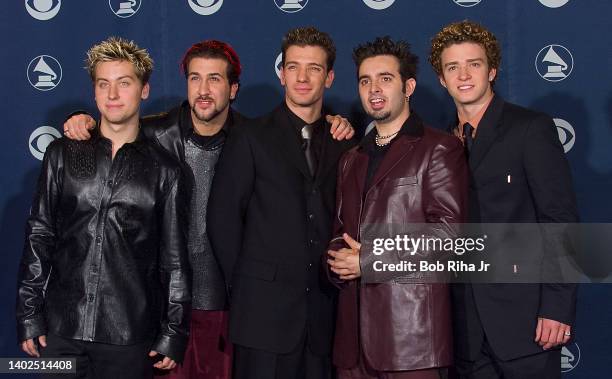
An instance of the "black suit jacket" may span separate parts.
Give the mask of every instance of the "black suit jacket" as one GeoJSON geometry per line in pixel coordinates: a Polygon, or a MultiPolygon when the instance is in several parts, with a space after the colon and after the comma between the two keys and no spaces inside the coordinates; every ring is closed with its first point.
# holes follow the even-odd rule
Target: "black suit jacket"
{"type": "Polygon", "coordinates": [[[231,288],[230,311],[230,339],[236,344],[277,353],[288,353],[295,348],[307,329],[310,346],[314,353],[328,354],[331,348],[335,301],[335,291],[320,278],[320,259],[331,236],[335,197],[337,166],[341,154],[353,144],[349,141],[336,142],[332,139],[328,124],[323,135],[322,153],[314,180],[310,174],[297,134],[289,122],[289,109],[283,104],[271,113],[234,131],[229,137],[219,160],[210,198],[208,212],[208,233],[215,253],[231,288]]]}
{"type": "MultiPolygon", "coordinates": [[[[481,120],[469,159],[470,179],[468,220],[472,223],[570,223],[579,221],[569,166],[552,119],[548,116],[506,102],[496,95],[481,120]],[[508,174],[512,178],[508,184],[508,174]]],[[[510,359],[537,353],[543,350],[534,340],[538,316],[570,324],[574,321],[576,298],[576,284],[457,284],[453,287],[455,340],[457,356],[466,359],[474,358],[480,349],[485,334],[496,355],[503,359],[510,359]]]]}

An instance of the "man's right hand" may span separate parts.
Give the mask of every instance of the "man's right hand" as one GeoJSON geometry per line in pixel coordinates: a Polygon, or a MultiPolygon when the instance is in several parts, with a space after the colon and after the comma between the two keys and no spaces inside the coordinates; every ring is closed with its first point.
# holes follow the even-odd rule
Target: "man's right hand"
{"type": "MultiPolygon", "coordinates": [[[[33,339],[27,339],[21,343],[21,347],[23,351],[27,353],[29,355],[35,357],[40,357],[39,351],[37,346],[33,339]]],[[[37,337],[38,338],[38,342],[40,346],[45,347],[47,346],[46,341],[46,335],[42,335],[37,337]]]]}
{"type": "Polygon", "coordinates": [[[89,130],[95,128],[96,124],[94,119],[90,116],[86,114],[79,114],[69,118],[64,124],[64,135],[68,138],[75,140],[88,140],[91,136],[89,130]]]}

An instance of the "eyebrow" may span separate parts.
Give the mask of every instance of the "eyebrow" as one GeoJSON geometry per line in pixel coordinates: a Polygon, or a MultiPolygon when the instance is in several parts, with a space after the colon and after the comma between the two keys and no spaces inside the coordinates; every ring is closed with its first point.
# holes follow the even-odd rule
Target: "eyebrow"
{"type": "MultiPolygon", "coordinates": [[[[480,61],[480,62],[484,62],[484,59],[482,58],[471,58],[473,59],[468,59],[466,60],[468,63],[480,61]]],[[[449,62],[445,64],[444,63],[444,67],[448,67],[447,66],[459,64],[459,62],[457,61],[451,61],[453,62],[449,62]]]]}
{"type": "MultiPolygon", "coordinates": [[[[205,76],[209,77],[216,76],[223,77],[223,74],[218,72],[212,72],[214,73],[209,73],[205,76]]],[[[190,72],[189,71],[188,76],[201,76],[200,73],[196,72],[190,72]]]]}
{"type": "MultiPolygon", "coordinates": [[[[129,75],[126,75],[119,77],[113,80],[119,80],[127,78],[132,80],[135,79],[131,76],[129,75]]],[[[96,78],[96,81],[111,81],[110,79],[102,78],[96,78]]]]}
{"type": "MultiPolygon", "coordinates": [[[[395,75],[393,73],[384,71],[386,72],[381,72],[376,74],[376,76],[388,76],[395,77],[395,75]]],[[[360,80],[366,78],[370,78],[370,75],[362,75],[357,79],[360,80]]]]}
{"type": "MultiPolygon", "coordinates": [[[[321,64],[314,62],[310,62],[305,64],[307,65],[305,66],[316,66],[321,68],[325,68],[325,66],[321,64]]],[[[287,61],[286,60],[285,65],[292,64],[300,64],[299,62],[295,61],[287,61]]]]}

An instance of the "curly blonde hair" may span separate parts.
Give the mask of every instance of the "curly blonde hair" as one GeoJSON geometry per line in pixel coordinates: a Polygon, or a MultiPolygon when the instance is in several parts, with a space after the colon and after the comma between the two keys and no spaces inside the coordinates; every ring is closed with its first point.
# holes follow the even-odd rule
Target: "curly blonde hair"
{"type": "Polygon", "coordinates": [[[429,61],[437,75],[442,75],[442,70],[441,55],[444,49],[452,45],[467,42],[472,42],[481,45],[485,50],[489,69],[498,69],[501,63],[501,49],[498,41],[495,36],[486,28],[479,24],[465,19],[464,21],[452,23],[446,26],[431,39],[431,48],[429,57],[429,61]]]}
{"type": "Polygon", "coordinates": [[[96,65],[101,62],[118,61],[126,61],[131,63],[134,67],[136,75],[144,85],[148,82],[153,69],[153,61],[146,49],[142,49],[133,41],[129,41],[119,37],[111,37],[93,46],[87,51],[86,68],[93,82],[95,82],[95,73],[96,65]]]}

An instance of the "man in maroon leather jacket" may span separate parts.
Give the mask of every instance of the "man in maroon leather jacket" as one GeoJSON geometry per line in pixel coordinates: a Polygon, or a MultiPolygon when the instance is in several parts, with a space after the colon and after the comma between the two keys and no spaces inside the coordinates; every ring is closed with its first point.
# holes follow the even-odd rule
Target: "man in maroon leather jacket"
{"type": "Polygon", "coordinates": [[[376,128],[356,147],[348,151],[340,161],[334,238],[329,245],[327,273],[330,280],[340,287],[339,303],[333,357],[340,378],[441,378],[452,361],[452,336],[448,284],[425,282],[417,276],[399,272],[379,283],[373,283],[362,276],[373,257],[372,245],[366,242],[376,226],[396,225],[401,226],[428,224],[439,238],[452,237],[456,231],[456,224],[461,222],[466,203],[467,169],[461,145],[456,138],[426,126],[410,108],[409,99],[416,86],[416,56],[410,53],[408,45],[385,37],[356,47],[353,54],[358,70],[359,92],[363,107],[374,120],[376,128]]]}

